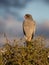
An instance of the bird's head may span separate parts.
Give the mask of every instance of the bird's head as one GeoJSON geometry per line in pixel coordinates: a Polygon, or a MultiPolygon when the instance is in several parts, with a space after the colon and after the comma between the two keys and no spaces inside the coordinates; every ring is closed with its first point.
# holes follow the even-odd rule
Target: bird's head
{"type": "Polygon", "coordinates": [[[25,14],[24,18],[27,19],[31,19],[32,20],[33,19],[31,14],[25,14]]]}

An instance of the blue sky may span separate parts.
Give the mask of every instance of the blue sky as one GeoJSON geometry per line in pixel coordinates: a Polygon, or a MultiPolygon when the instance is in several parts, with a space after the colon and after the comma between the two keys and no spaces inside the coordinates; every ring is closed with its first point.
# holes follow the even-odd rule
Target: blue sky
{"type": "Polygon", "coordinates": [[[21,14],[22,16],[27,13],[33,14],[32,15],[33,17],[36,21],[41,22],[41,20],[45,20],[49,19],[49,5],[42,3],[44,2],[38,1],[40,2],[36,1],[34,2],[32,2],[28,3],[26,7],[22,10],[21,9],[21,14]]]}
{"type": "Polygon", "coordinates": [[[49,19],[49,6],[41,2],[39,2],[35,1],[37,2],[32,3],[34,2],[30,3],[30,5],[28,4],[26,8],[26,10],[25,8],[23,13],[31,13],[34,19],[38,20],[36,21],[44,19],[49,19]]]}
{"type": "MultiPolygon", "coordinates": [[[[10,6],[11,7],[0,7],[0,16],[4,16],[5,18],[5,15],[10,14],[16,18],[17,19],[23,21],[23,17],[26,13],[30,13],[33,17],[35,21],[36,20],[38,22],[44,22],[41,20],[49,20],[49,5],[41,0],[34,0],[33,2],[33,0],[29,2],[25,4],[26,5],[22,8],[10,6]]],[[[21,1],[20,4],[21,2],[23,3],[26,1],[23,2],[20,0],[18,1],[21,1]]],[[[23,6],[23,5],[22,4],[22,6],[23,6]]]]}

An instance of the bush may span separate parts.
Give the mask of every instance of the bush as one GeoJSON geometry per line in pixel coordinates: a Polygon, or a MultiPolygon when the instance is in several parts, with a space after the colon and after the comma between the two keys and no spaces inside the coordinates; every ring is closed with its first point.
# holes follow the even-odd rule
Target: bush
{"type": "Polygon", "coordinates": [[[12,46],[9,44],[8,43],[3,46],[0,52],[0,65],[49,65],[49,47],[45,47],[45,39],[42,37],[37,37],[37,38],[33,40],[30,42],[26,42],[26,46],[21,46],[17,45],[18,44],[14,41],[14,44],[16,44],[15,46],[12,46]]]}

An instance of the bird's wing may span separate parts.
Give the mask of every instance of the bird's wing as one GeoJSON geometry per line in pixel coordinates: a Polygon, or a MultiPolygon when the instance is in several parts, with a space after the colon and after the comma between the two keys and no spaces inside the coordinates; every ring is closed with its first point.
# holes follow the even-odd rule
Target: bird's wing
{"type": "Polygon", "coordinates": [[[36,26],[36,25],[35,21],[24,21],[23,24],[23,29],[24,35],[28,36],[32,36],[30,35],[34,34],[36,26]]]}
{"type": "Polygon", "coordinates": [[[23,28],[23,32],[25,36],[26,34],[24,28],[24,22],[26,21],[23,21],[23,26],[22,24],[23,28]]]}
{"type": "Polygon", "coordinates": [[[30,25],[31,22],[27,20],[28,21],[24,21],[23,24],[23,31],[26,36],[30,36],[32,34],[31,29],[31,23],[30,25]]]}

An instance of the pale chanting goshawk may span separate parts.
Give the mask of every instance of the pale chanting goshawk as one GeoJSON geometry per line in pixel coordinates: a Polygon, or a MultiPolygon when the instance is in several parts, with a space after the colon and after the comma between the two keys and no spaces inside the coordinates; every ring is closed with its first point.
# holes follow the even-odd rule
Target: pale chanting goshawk
{"type": "Polygon", "coordinates": [[[31,15],[30,14],[26,14],[24,17],[23,26],[23,30],[24,36],[26,40],[27,41],[31,41],[31,38],[32,40],[35,34],[36,28],[36,24],[31,15]]]}

